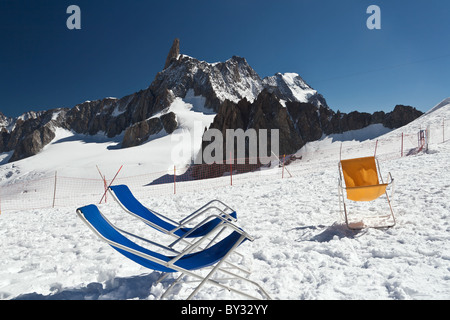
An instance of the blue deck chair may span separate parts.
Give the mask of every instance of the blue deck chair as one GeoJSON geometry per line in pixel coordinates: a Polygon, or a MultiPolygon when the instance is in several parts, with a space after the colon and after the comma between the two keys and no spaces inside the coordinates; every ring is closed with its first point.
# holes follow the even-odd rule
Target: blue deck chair
{"type": "MultiPolygon", "coordinates": [[[[205,249],[195,252],[193,251],[199,248],[202,239],[200,239],[182,252],[175,255],[168,256],[145,248],[132,241],[126,237],[102,215],[97,206],[93,205],[87,205],[76,210],[78,215],[98,237],[126,257],[143,266],[150,269],[167,273],[180,272],[184,275],[192,276],[201,282],[191,294],[188,299],[192,298],[206,282],[211,283],[249,298],[257,298],[248,294],[223,284],[210,278],[216,271],[222,271],[253,284],[257,287],[262,296],[270,299],[269,295],[265,292],[263,288],[255,282],[220,268],[220,266],[233,251],[240,245],[247,240],[254,241],[250,236],[241,229],[231,224],[226,224],[227,227],[232,229],[230,234],[215,244],[205,249]],[[205,276],[193,272],[215,265],[212,271],[205,276]]],[[[169,290],[174,286],[170,286],[169,290]]],[[[166,295],[167,291],[162,296],[166,295]]]]}
{"type": "Polygon", "coordinates": [[[153,210],[146,207],[139,201],[134,196],[127,185],[117,185],[107,188],[113,197],[121,206],[125,211],[140,219],[149,225],[164,233],[169,234],[181,239],[202,237],[221,224],[236,220],[236,212],[228,206],[219,200],[212,200],[179,222],[174,221],[153,210]],[[211,210],[219,211],[219,214],[212,214],[193,227],[186,227],[186,225],[202,214],[211,210]],[[212,204],[216,202],[226,207],[221,209],[212,204]]]}

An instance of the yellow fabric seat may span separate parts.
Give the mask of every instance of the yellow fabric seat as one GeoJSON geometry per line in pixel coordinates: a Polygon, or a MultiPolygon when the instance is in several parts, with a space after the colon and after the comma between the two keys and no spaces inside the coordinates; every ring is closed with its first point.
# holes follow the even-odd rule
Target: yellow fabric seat
{"type": "MultiPolygon", "coordinates": [[[[375,227],[391,227],[395,225],[395,218],[387,192],[387,188],[393,181],[392,177],[389,172],[390,182],[388,183],[380,182],[381,176],[378,171],[379,167],[376,158],[373,156],[360,158],[341,160],[339,165],[341,175],[339,181],[339,194],[340,206],[342,201],[347,226],[352,229],[360,229],[367,226],[366,221],[360,221],[356,223],[349,221],[349,219],[343,191],[345,189],[348,200],[357,201],[372,201],[384,195],[386,196],[391,213],[387,216],[375,216],[369,218],[382,218],[383,224],[377,223],[375,227]],[[345,188],[342,184],[342,177],[345,183],[345,188]]],[[[366,217],[367,222],[369,217],[366,217]]]]}
{"type": "Polygon", "coordinates": [[[382,195],[386,192],[387,184],[382,184],[378,185],[371,186],[355,187],[351,187],[346,189],[347,191],[347,197],[349,200],[356,201],[371,201],[376,199],[382,195]]]}
{"type": "Polygon", "coordinates": [[[355,201],[371,201],[379,197],[385,193],[387,184],[380,184],[379,181],[375,157],[366,157],[364,158],[359,158],[346,160],[342,160],[341,165],[347,192],[347,199],[355,201]]]}

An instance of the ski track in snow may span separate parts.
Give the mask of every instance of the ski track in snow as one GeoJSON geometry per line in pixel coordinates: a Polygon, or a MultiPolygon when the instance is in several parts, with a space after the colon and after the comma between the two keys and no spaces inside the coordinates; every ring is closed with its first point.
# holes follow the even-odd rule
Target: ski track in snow
{"type": "MultiPolygon", "coordinates": [[[[428,152],[380,162],[383,177],[390,171],[395,180],[395,192],[392,203],[397,222],[395,227],[388,229],[364,229],[360,231],[350,231],[340,219],[337,185],[338,181],[337,162],[320,159],[309,159],[308,165],[294,173],[293,177],[282,179],[271,176],[238,180],[231,186],[186,192],[174,195],[138,197],[145,205],[178,221],[211,199],[218,198],[233,207],[238,213],[238,225],[255,237],[255,241],[242,244],[238,251],[245,256],[244,262],[252,271],[250,278],[260,283],[272,298],[285,300],[304,299],[450,299],[450,139],[444,143],[433,143],[428,152]]],[[[129,260],[98,239],[77,216],[74,207],[5,212],[0,215],[0,299],[158,299],[171,282],[171,276],[155,286],[159,273],[145,268],[129,260]]],[[[127,215],[115,202],[98,205],[108,219],[122,228],[157,241],[163,241],[162,234],[127,215]]],[[[199,299],[231,299],[240,297],[206,284],[194,298],[199,299]]],[[[174,288],[167,299],[185,299],[196,285],[188,283],[174,288]]],[[[388,211],[386,201],[368,208],[372,211],[388,211]]],[[[450,106],[433,115],[438,122],[444,111],[450,114],[450,106]]],[[[250,289],[246,283],[234,282],[238,289],[250,289]]],[[[358,143],[353,143],[355,152],[359,152],[358,143]]]]}

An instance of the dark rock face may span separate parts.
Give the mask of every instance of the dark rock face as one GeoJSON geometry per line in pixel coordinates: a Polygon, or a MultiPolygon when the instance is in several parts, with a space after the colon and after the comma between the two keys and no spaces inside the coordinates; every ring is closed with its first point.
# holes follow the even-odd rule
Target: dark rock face
{"type": "MultiPolygon", "coordinates": [[[[282,154],[286,153],[293,149],[299,149],[304,144],[304,140],[299,131],[295,127],[295,123],[292,121],[289,109],[282,105],[276,95],[265,90],[263,90],[256,100],[249,108],[250,109],[247,129],[251,128],[257,131],[260,129],[268,129],[269,132],[272,129],[279,129],[279,153],[282,154]]],[[[270,139],[268,139],[268,147],[270,151],[270,139]]],[[[270,152],[268,154],[270,157],[270,152]]]]}
{"type": "Polygon", "coordinates": [[[55,134],[51,127],[51,124],[48,124],[36,129],[29,134],[24,137],[16,146],[13,154],[10,160],[11,162],[29,157],[34,155],[41,151],[43,147],[52,141],[55,136],[55,134]]]}
{"type": "Polygon", "coordinates": [[[37,113],[31,112],[23,115],[22,118],[17,119],[14,124],[14,129],[9,132],[4,128],[2,129],[1,136],[0,147],[2,147],[1,152],[8,151],[14,151],[9,161],[11,162],[29,157],[37,153],[55,137],[54,128],[60,125],[66,111],[62,109],[56,109],[37,113]]]}
{"type": "MultiPolygon", "coordinates": [[[[275,95],[264,90],[253,104],[244,99],[240,101],[236,104],[227,100],[221,105],[219,111],[209,129],[217,129],[222,132],[223,140],[223,150],[226,150],[226,129],[242,129],[245,131],[249,129],[254,129],[259,137],[259,129],[268,129],[268,140],[267,138],[268,149],[266,155],[270,156],[271,142],[270,129],[279,129],[280,153],[293,149],[302,147],[302,138],[295,129],[293,122],[290,119],[287,109],[281,105],[275,95]]],[[[236,148],[232,156],[236,159],[238,155],[236,148]]],[[[229,159],[229,154],[224,154],[223,160],[229,159]]],[[[210,142],[203,142],[204,149],[210,142]]]]}
{"type": "Polygon", "coordinates": [[[175,113],[171,112],[160,117],[156,117],[152,118],[142,121],[136,123],[126,129],[122,143],[122,148],[126,148],[136,146],[141,144],[148,140],[151,136],[160,133],[163,129],[169,134],[173,132],[177,128],[177,123],[175,113]]]}
{"type": "MultiPolygon", "coordinates": [[[[279,129],[279,154],[293,154],[308,142],[317,140],[326,135],[360,129],[372,124],[381,123],[390,128],[396,128],[404,125],[419,117],[422,113],[413,107],[397,106],[391,113],[377,112],[373,114],[362,113],[355,111],[348,114],[333,111],[327,107],[293,101],[282,103],[276,92],[264,89],[253,103],[243,100],[236,104],[226,100],[221,106],[210,128],[219,129],[226,138],[226,130],[241,128],[245,130],[250,129],[279,129]]],[[[202,145],[203,151],[209,143],[204,141],[202,145]]],[[[229,154],[224,154],[224,162],[229,158],[229,154]]],[[[248,145],[245,153],[248,157],[248,145]]],[[[224,142],[224,151],[226,142],[224,142]]]]}
{"type": "Polygon", "coordinates": [[[103,131],[107,136],[111,138],[119,134],[131,125],[135,123],[143,120],[149,117],[153,114],[153,107],[155,99],[151,89],[146,89],[120,99],[110,98],[94,101],[88,101],[74,107],[67,112],[65,120],[65,127],[79,133],[92,135],[103,131]]]}
{"type": "Polygon", "coordinates": [[[388,113],[382,123],[387,127],[392,129],[401,127],[420,117],[423,113],[412,107],[411,106],[397,105],[392,112],[388,113]]]}
{"type": "Polygon", "coordinates": [[[171,134],[176,129],[178,125],[175,113],[171,112],[170,112],[161,116],[160,119],[163,127],[167,134],[171,134]]]}
{"type": "Polygon", "coordinates": [[[122,143],[122,147],[125,148],[139,145],[143,142],[147,140],[150,136],[159,132],[162,130],[162,126],[161,122],[159,118],[152,118],[147,120],[136,123],[128,128],[125,133],[122,143]]]}
{"type": "MultiPolygon", "coordinates": [[[[242,100],[236,104],[226,100],[221,106],[209,129],[217,129],[221,131],[224,138],[224,143],[223,150],[226,150],[226,129],[233,129],[235,130],[240,128],[244,130],[255,129],[258,134],[260,129],[268,129],[268,134],[270,134],[270,129],[279,129],[279,154],[289,154],[294,152],[301,148],[307,142],[320,138],[322,133],[319,120],[317,116],[317,107],[311,104],[304,104],[296,102],[290,102],[286,103],[287,107],[283,106],[278,97],[267,90],[263,90],[252,104],[246,100],[242,100]]],[[[267,140],[268,146],[268,150],[265,156],[270,156],[271,140],[269,135],[267,140]]],[[[202,149],[206,148],[209,142],[203,142],[202,149]]],[[[224,161],[229,158],[229,154],[224,154],[224,161]]],[[[233,158],[237,158],[237,153],[235,149],[233,158]]],[[[248,148],[246,152],[248,157],[248,148]]]]}

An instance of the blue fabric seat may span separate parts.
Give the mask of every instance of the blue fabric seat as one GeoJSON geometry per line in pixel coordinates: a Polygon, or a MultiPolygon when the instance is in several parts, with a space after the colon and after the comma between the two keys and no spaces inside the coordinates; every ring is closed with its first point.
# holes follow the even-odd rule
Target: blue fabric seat
{"type": "MultiPolygon", "coordinates": [[[[197,237],[201,237],[207,234],[223,221],[221,218],[215,218],[206,222],[202,225],[195,228],[191,228],[185,227],[179,228],[179,225],[176,225],[161,218],[151,210],[146,207],[139,201],[135,198],[128,186],[124,185],[116,185],[109,187],[117,201],[127,210],[141,218],[151,226],[157,226],[169,232],[178,228],[173,234],[179,237],[193,238],[197,237]]],[[[237,216],[235,211],[230,214],[235,220],[237,216]]],[[[161,231],[158,227],[156,229],[161,231]]]]}
{"type": "MultiPolygon", "coordinates": [[[[164,265],[176,256],[169,256],[156,252],[152,251],[137,244],[126,237],[107,221],[100,212],[97,206],[91,204],[77,209],[78,215],[86,222],[88,222],[95,232],[99,235],[116,250],[133,261],[147,268],[163,272],[176,272],[178,271],[164,265]],[[149,259],[139,255],[140,254],[147,255],[149,259]],[[152,262],[151,258],[158,259],[152,262]]],[[[184,255],[173,264],[176,266],[188,270],[194,270],[213,265],[222,259],[232,248],[238,241],[244,242],[247,238],[240,240],[243,236],[238,232],[233,230],[227,237],[206,249],[198,252],[184,255]]]]}

